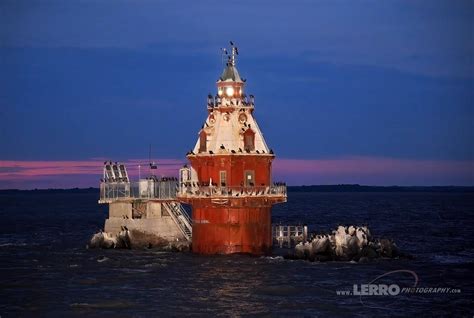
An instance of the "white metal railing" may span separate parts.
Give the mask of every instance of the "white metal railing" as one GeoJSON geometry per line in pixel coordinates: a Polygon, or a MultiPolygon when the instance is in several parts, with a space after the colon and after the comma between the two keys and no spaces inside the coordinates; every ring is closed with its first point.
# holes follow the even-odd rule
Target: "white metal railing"
{"type": "Polygon", "coordinates": [[[176,192],[178,188],[178,182],[174,180],[160,181],[151,180],[151,179],[149,180],[143,180],[136,182],[127,183],[123,182],[111,182],[113,183],[103,182],[100,185],[100,203],[107,203],[122,199],[176,199],[176,192]]]}
{"type": "Polygon", "coordinates": [[[308,229],[306,225],[280,225],[272,224],[272,235],[274,244],[278,244],[282,248],[285,242],[289,248],[293,246],[302,241],[306,241],[308,236],[308,229]]]}
{"type": "Polygon", "coordinates": [[[169,181],[141,180],[142,181],[129,183],[121,182],[114,183],[102,182],[100,185],[100,203],[109,203],[117,200],[126,199],[164,199],[175,200],[177,196],[183,198],[208,197],[212,198],[249,197],[256,197],[260,196],[273,197],[287,197],[287,189],[286,185],[282,183],[278,183],[268,186],[234,186],[230,187],[224,186],[208,186],[210,185],[201,186],[197,183],[193,182],[183,183],[179,186],[176,180],[169,181]]]}
{"type": "Polygon", "coordinates": [[[274,184],[270,186],[234,186],[230,187],[224,186],[200,186],[193,182],[191,183],[181,184],[178,196],[181,197],[227,197],[270,196],[287,197],[287,188],[285,184],[274,184]]]}

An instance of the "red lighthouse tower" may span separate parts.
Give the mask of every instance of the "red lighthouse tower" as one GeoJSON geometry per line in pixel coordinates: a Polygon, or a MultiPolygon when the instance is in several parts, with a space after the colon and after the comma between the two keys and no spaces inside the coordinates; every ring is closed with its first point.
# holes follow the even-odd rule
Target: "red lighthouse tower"
{"type": "Polygon", "coordinates": [[[270,252],[272,244],[271,221],[271,206],[276,203],[286,202],[286,185],[279,183],[274,185],[271,180],[272,161],[275,157],[273,151],[269,149],[254,117],[254,96],[244,94],[245,82],[240,76],[236,66],[237,48],[231,43],[231,51],[225,68],[217,83],[217,96],[208,95],[207,110],[208,114],[193,150],[186,155],[192,167],[180,169],[180,189],[178,195],[179,201],[192,205],[192,248],[193,252],[205,254],[220,254],[239,253],[262,254],[270,252]]]}

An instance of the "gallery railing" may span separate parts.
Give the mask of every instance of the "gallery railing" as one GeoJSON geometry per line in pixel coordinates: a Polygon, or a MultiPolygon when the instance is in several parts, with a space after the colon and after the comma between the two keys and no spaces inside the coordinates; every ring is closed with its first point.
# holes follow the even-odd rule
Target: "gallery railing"
{"type": "Polygon", "coordinates": [[[272,224],[272,230],[273,244],[278,245],[282,248],[285,244],[289,248],[296,245],[297,243],[306,241],[308,237],[308,229],[306,225],[290,225],[272,224]]]}
{"type": "Polygon", "coordinates": [[[167,199],[172,200],[176,199],[176,192],[178,188],[178,181],[165,181],[143,180],[141,181],[128,183],[122,182],[102,182],[100,185],[100,196],[99,203],[108,203],[119,200],[134,199],[167,199]]]}
{"type": "Polygon", "coordinates": [[[234,186],[230,187],[224,186],[200,186],[196,184],[179,184],[177,180],[167,181],[141,180],[143,181],[129,183],[123,182],[102,182],[100,185],[100,196],[99,203],[108,203],[119,200],[134,199],[176,200],[179,197],[184,198],[207,197],[213,198],[250,197],[272,197],[287,198],[287,188],[285,184],[275,184],[267,186],[234,186]]]}
{"type": "Polygon", "coordinates": [[[230,187],[224,186],[208,186],[188,185],[182,184],[179,189],[178,197],[242,197],[249,197],[266,196],[270,197],[274,196],[283,197],[287,197],[287,187],[283,184],[275,184],[268,186],[234,186],[230,187]]]}

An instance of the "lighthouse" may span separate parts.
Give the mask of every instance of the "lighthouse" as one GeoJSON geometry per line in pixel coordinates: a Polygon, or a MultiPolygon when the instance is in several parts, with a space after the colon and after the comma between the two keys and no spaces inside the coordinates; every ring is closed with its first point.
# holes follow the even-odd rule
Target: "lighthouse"
{"type": "Polygon", "coordinates": [[[275,155],[268,146],[254,116],[255,100],[253,95],[247,95],[245,91],[246,80],[241,77],[236,67],[237,47],[231,42],[230,50],[223,49],[223,53],[227,60],[225,67],[216,84],[217,90],[215,96],[209,94],[207,100],[207,116],[198,134],[195,146],[187,155],[191,167],[186,166],[180,170],[178,200],[192,206],[192,251],[201,254],[218,254],[247,253],[256,255],[267,254],[271,251],[272,241],[271,208],[273,204],[287,202],[286,185],[272,182],[272,165],[275,155]]]}

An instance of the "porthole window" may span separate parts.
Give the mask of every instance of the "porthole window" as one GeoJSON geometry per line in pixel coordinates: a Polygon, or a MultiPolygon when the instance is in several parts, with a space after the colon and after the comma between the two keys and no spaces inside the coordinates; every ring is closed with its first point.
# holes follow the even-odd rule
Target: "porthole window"
{"type": "Polygon", "coordinates": [[[247,116],[244,114],[240,114],[239,117],[239,122],[242,124],[246,123],[247,119],[247,116]]]}

